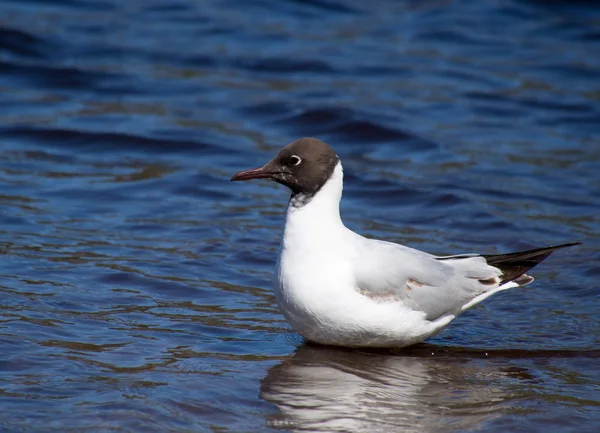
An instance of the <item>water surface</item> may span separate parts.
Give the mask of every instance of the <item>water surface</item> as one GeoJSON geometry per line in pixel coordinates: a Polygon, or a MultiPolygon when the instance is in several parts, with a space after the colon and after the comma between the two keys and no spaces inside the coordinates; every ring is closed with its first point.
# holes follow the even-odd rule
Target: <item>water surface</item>
{"type": "Polygon", "coordinates": [[[19,1],[0,3],[0,409],[1,432],[89,431],[521,431],[594,432],[600,422],[600,291],[600,77],[600,8],[584,2],[507,2],[289,1],[19,1]],[[268,182],[230,184],[231,174],[266,162],[280,147],[301,136],[317,136],[333,145],[344,163],[346,181],[342,212],[347,225],[365,235],[402,243],[434,253],[480,252],[493,253],[580,240],[585,245],[556,253],[535,270],[536,282],[525,289],[501,293],[460,317],[442,334],[415,348],[391,352],[350,351],[305,345],[278,313],[271,287],[288,192],[268,182]]]}

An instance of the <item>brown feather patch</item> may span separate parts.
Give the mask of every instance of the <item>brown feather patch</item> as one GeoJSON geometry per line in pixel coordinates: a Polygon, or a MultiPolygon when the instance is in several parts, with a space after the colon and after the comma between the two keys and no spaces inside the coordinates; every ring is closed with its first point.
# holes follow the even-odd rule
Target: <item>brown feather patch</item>
{"type": "Polygon", "coordinates": [[[493,278],[483,279],[479,279],[479,281],[481,284],[488,285],[494,285],[498,283],[499,281],[497,277],[491,277],[493,278]]]}
{"type": "Polygon", "coordinates": [[[413,289],[417,289],[423,286],[423,283],[421,283],[413,279],[408,279],[406,284],[407,290],[412,291],[413,289]]]}

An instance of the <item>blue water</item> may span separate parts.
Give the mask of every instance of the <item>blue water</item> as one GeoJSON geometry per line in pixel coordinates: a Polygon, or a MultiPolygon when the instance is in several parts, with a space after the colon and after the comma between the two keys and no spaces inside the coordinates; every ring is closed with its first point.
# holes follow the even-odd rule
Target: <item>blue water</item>
{"type": "Polygon", "coordinates": [[[593,2],[329,0],[294,1],[138,0],[4,0],[0,10],[0,432],[14,432],[382,431],[595,432],[600,424],[600,9],[593,2]],[[585,244],[556,253],[534,271],[535,284],[499,294],[461,316],[444,333],[422,345],[402,351],[369,353],[305,345],[277,311],[271,286],[287,196],[285,188],[265,182],[229,184],[232,173],[265,163],[280,147],[301,136],[316,136],[333,145],[344,163],[346,183],[342,211],[346,225],[368,236],[404,243],[433,253],[501,252],[573,241],[585,244]]]}

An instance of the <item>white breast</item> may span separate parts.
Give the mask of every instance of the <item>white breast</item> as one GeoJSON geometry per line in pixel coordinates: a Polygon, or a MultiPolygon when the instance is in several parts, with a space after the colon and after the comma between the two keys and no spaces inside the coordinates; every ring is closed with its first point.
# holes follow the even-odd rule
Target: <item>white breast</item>
{"type": "Polygon", "coordinates": [[[315,196],[303,205],[295,206],[292,199],[288,207],[285,228],[279,257],[275,293],[280,310],[295,330],[309,340],[321,343],[351,346],[374,345],[389,345],[395,341],[397,346],[421,341],[424,333],[434,334],[431,323],[424,320],[424,314],[410,309],[398,302],[390,303],[377,303],[362,295],[357,289],[352,266],[362,238],[345,227],[340,219],[339,204],[341,198],[343,173],[339,162],[332,176],[315,196]]]}
{"type": "Polygon", "coordinates": [[[333,175],[317,194],[307,204],[296,206],[293,198],[288,207],[278,266],[278,283],[275,291],[280,308],[295,329],[304,328],[316,321],[327,321],[326,312],[332,310],[333,305],[347,288],[352,285],[350,263],[351,249],[345,244],[347,230],[341,221],[339,213],[339,200],[342,188],[342,168],[338,162],[333,175]]]}

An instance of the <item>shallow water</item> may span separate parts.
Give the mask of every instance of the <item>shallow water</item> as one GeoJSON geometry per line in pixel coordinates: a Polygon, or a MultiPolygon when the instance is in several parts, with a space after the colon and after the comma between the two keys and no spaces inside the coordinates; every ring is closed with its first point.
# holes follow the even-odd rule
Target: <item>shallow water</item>
{"type": "Polygon", "coordinates": [[[600,56],[600,8],[581,2],[484,2],[310,1],[55,1],[15,0],[0,3],[0,431],[371,431],[596,431],[600,421],[600,286],[600,56]],[[349,351],[305,345],[278,313],[270,286],[288,192],[267,182],[232,184],[227,181],[234,172],[264,163],[283,145],[301,136],[317,136],[334,145],[344,164],[346,184],[342,210],[347,226],[369,236],[400,242],[435,253],[500,252],[578,240],[584,245],[556,253],[534,271],[536,282],[525,289],[501,293],[460,317],[444,333],[413,349],[390,352],[349,351]]]}

